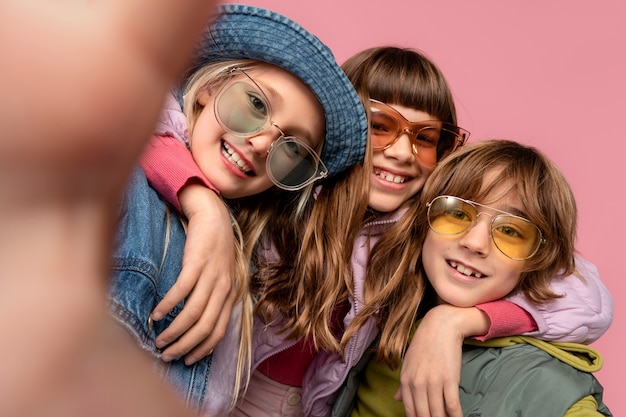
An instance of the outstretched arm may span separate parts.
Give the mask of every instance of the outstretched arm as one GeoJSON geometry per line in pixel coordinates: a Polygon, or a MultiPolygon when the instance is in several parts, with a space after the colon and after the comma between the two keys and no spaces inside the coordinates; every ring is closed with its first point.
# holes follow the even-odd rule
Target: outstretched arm
{"type": "Polygon", "coordinates": [[[118,0],[75,2],[5,0],[0,3],[0,52],[3,58],[0,103],[0,190],[0,274],[3,283],[0,293],[0,315],[12,318],[2,323],[3,344],[0,359],[0,416],[83,415],[154,416],[189,415],[154,373],[148,360],[109,319],[106,308],[106,284],[118,202],[128,175],[156,120],[165,92],[191,53],[196,36],[214,11],[214,0],[118,0]]]}

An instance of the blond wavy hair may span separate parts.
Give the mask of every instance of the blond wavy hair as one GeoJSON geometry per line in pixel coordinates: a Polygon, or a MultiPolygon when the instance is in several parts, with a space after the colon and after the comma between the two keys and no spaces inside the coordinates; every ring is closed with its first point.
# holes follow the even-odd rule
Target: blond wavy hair
{"type": "MultiPolygon", "coordinates": [[[[254,271],[264,264],[265,258],[259,255],[263,249],[278,237],[279,242],[294,242],[301,238],[302,226],[312,208],[314,183],[298,191],[287,191],[274,187],[256,195],[230,200],[225,200],[231,212],[236,235],[236,279],[239,296],[243,303],[241,346],[236,370],[242,382],[237,388],[233,401],[233,406],[244,393],[248,382],[251,359],[251,346],[253,306],[254,288],[259,288],[251,280],[254,271]]],[[[272,65],[259,61],[242,59],[223,61],[197,66],[182,78],[183,105],[187,119],[190,138],[203,108],[198,102],[198,97],[205,91],[215,95],[231,78],[234,67],[251,73],[258,68],[272,65]]],[[[290,250],[294,245],[278,245],[282,253],[287,253],[286,246],[290,250]]],[[[324,144],[323,139],[316,148],[319,154],[324,144]]]]}

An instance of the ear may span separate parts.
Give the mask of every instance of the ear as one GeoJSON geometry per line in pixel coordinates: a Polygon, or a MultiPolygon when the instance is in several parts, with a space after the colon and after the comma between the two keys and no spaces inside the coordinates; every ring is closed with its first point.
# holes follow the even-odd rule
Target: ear
{"type": "Polygon", "coordinates": [[[208,102],[210,98],[210,95],[207,89],[203,89],[199,94],[196,101],[197,101],[197,103],[204,107],[208,102]]]}

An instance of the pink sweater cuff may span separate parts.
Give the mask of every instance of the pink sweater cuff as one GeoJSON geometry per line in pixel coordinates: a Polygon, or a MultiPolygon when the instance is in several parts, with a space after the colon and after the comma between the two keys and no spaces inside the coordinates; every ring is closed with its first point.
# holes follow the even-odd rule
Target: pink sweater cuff
{"type": "Polygon", "coordinates": [[[497,337],[510,336],[517,335],[537,330],[537,325],[535,321],[527,311],[513,303],[505,300],[499,300],[475,306],[488,315],[491,323],[489,330],[485,335],[475,337],[476,340],[483,341],[497,337]]]}
{"type": "Polygon", "coordinates": [[[140,163],[151,186],[165,198],[168,202],[172,204],[181,212],[181,207],[178,198],[178,194],[183,187],[192,182],[198,182],[217,192],[215,188],[208,180],[197,165],[188,149],[180,142],[173,137],[154,135],[144,150],[140,163]]]}

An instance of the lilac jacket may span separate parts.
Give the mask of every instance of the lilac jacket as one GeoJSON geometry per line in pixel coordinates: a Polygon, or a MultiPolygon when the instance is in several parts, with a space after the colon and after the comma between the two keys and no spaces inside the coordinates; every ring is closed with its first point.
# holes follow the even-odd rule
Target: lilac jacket
{"type": "MultiPolygon", "coordinates": [[[[590,262],[582,258],[577,258],[576,265],[585,280],[573,275],[559,280],[554,280],[551,286],[552,290],[566,296],[541,306],[531,303],[522,296],[515,295],[507,299],[523,308],[532,315],[538,326],[538,330],[527,334],[545,340],[574,342],[588,344],[598,339],[611,325],[613,314],[613,300],[608,290],[601,281],[596,267],[590,262]]],[[[303,379],[303,407],[305,416],[328,416],[338,392],[352,367],[356,365],[378,333],[374,318],[370,318],[363,327],[348,342],[345,352],[345,362],[339,355],[323,351],[318,353],[307,370],[303,379]]],[[[343,321],[345,327],[352,321],[362,304],[366,264],[370,249],[378,240],[384,231],[404,214],[405,210],[399,210],[366,225],[357,238],[353,247],[352,260],[354,275],[354,293],[356,297],[350,299],[351,307],[343,321]]],[[[256,317],[253,338],[253,367],[255,368],[267,358],[295,344],[293,341],[286,341],[278,333],[281,327],[281,322],[265,324],[256,317]]],[[[273,257],[270,250],[264,256],[273,257]]]]}

